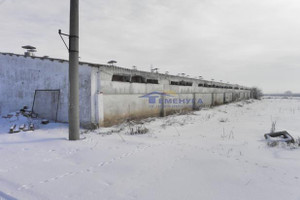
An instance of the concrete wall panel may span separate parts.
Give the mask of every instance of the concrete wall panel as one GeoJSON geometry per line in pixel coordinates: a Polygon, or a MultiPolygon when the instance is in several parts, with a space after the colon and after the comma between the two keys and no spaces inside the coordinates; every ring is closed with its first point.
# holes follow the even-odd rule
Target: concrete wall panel
{"type": "Polygon", "coordinates": [[[231,93],[226,92],[225,95],[225,103],[229,103],[233,101],[233,94],[231,93]]]}
{"type": "Polygon", "coordinates": [[[223,100],[224,102],[224,93],[214,93],[213,96],[213,105],[220,105],[224,103],[223,100]]]}
{"type": "MultiPolygon", "coordinates": [[[[60,89],[60,97],[58,113],[58,121],[64,122],[68,122],[68,63],[66,62],[52,61],[47,59],[43,60],[39,58],[28,57],[12,55],[12,56],[0,54],[0,86],[1,84],[0,110],[1,114],[8,114],[6,113],[16,111],[26,105],[30,108],[32,107],[35,90],[40,89],[40,90],[47,89],[60,89]]],[[[79,67],[80,77],[80,119],[82,123],[89,123],[91,119],[90,106],[90,99],[91,95],[90,90],[90,67],[84,66],[79,67]]]]}
{"type": "Polygon", "coordinates": [[[212,95],[209,93],[202,94],[196,93],[196,100],[197,102],[200,98],[202,100],[202,104],[195,104],[198,106],[202,106],[200,107],[205,106],[211,106],[212,100],[212,95]]]}
{"type": "Polygon", "coordinates": [[[123,95],[125,94],[117,95],[119,94],[112,95],[108,94],[103,96],[104,112],[104,118],[103,125],[107,126],[118,123],[128,120],[133,119],[138,119],[153,116],[159,116],[161,109],[161,105],[158,98],[154,104],[150,104],[148,98],[142,98],[143,94],[131,94],[123,95]]]}

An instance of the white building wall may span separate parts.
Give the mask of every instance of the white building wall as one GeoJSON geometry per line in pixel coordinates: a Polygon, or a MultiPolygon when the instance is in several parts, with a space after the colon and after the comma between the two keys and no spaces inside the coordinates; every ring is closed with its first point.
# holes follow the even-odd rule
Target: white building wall
{"type": "MultiPolygon", "coordinates": [[[[14,55],[0,54],[0,114],[3,115],[9,112],[18,111],[26,104],[31,109],[33,102],[35,90],[40,89],[60,89],[60,99],[58,109],[58,121],[64,122],[68,122],[68,66],[68,62],[55,60],[37,58],[33,57],[27,57],[14,55]]],[[[80,81],[80,120],[82,125],[90,123],[91,119],[91,68],[86,65],[82,65],[79,67],[80,81]]]]}
{"type": "Polygon", "coordinates": [[[246,97],[245,93],[250,93],[250,90],[215,88],[199,87],[197,80],[189,79],[178,77],[147,72],[136,71],[110,66],[100,66],[100,72],[101,87],[99,86],[103,100],[103,117],[101,121],[101,125],[107,126],[121,122],[130,119],[136,119],[154,116],[160,116],[163,114],[170,114],[176,112],[180,112],[184,110],[191,110],[195,108],[206,106],[218,105],[231,102],[239,99],[234,99],[233,94],[239,95],[241,93],[241,99],[245,99],[246,97]],[[171,94],[173,98],[177,98],[182,100],[186,99],[190,103],[177,106],[170,105],[167,101],[164,105],[158,103],[158,97],[155,104],[149,104],[148,98],[141,98],[141,96],[153,92],[165,92],[171,94]],[[150,78],[159,80],[159,84],[143,83],[136,83],[112,81],[113,74],[126,75],[140,75],[146,78],[150,78]],[[193,86],[186,86],[170,85],[171,80],[179,81],[183,79],[193,82],[193,86]],[[202,105],[198,104],[198,99],[202,99],[202,105]],[[192,103],[191,99],[196,99],[195,104],[192,103]]]}
{"type": "MultiPolygon", "coordinates": [[[[79,68],[80,80],[80,119],[81,125],[112,125],[128,119],[132,119],[163,115],[186,110],[191,110],[203,106],[207,106],[218,105],[238,100],[245,99],[250,97],[250,91],[237,89],[219,88],[226,85],[227,84],[169,75],[132,70],[111,66],[100,65],[88,63],[81,63],[79,68]],[[144,95],[155,91],[170,93],[174,98],[181,99],[186,99],[189,103],[178,106],[174,106],[167,102],[163,105],[158,101],[154,104],[149,104],[148,98],[140,98],[144,95]],[[158,80],[160,84],[142,83],[133,83],[112,81],[113,74],[140,75],[145,77],[158,80]],[[182,81],[194,82],[192,86],[188,86],[170,85],[170,81],[182,81]],[[206,87],[198,86],[199,83],[214,84],[218,84],[220,87],[206,87]],[[200,105],[198,99],[202,100],[200,105]],[[192,102],[193,98],[195,103],[192,102]]],[[[58,113],[58,121],[63,122],[68,122],[68,61],[48,58],[26,57],[19,55],[0,53],[0,114],[18,110],[25,105],[31,108],[33,101],[34,93],[36,89],[60,89],[60,97],[58,113]]]]}

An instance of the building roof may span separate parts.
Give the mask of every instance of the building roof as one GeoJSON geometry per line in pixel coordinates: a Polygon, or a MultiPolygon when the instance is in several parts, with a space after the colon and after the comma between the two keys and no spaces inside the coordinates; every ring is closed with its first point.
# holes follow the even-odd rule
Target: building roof
{"type": "MultiPolygon", "coordinates": [[[[247,89],[249,89],[249,87],[242,86],[237,84],[224,83],[222,82],[212,81],[201,79],[180,76],[168,74],[164,74],[160,73],[143,71],[142,70],[130,69],[113,65],[101,64],[86,62],[79,61],[79,64],[82,65],[86,65],[92,67],[97,67],[97,68],[101,67],[105,67],[117,69],[130,72],[144,73],[150,75],[156,74],[162,76],[171,77],[179,79],[183,79],[188,80],[202,82],[212,84],[220,84],[235,87],[239,87],[247,89]]],[[[4,55],[22,57],[27,58],[44,60],[62,62],[60,63],[66,62],[68,63],[69,61],[64,59],[52,58],[51,58],[47,56],[40,57],[38,56],[26,56],[22,54],[0,52],[0,55],[4,55]]]]}

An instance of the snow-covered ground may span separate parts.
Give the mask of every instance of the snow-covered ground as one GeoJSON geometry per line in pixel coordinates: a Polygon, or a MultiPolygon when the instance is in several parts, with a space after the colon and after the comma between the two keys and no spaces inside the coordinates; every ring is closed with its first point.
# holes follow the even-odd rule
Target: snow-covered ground
{"type": "Polygon", "coordinates": [[[12,134],[7,133],[11,123],[20,123],[23,119],[0,119],[0,199],[102,199],[172,200],[189,200],[210,199],[215,200],[274,199],[300,199],[300,147],[282,145],[270,147],[265,143],[264,134],[270,131],[272,122],[276,122],[276,130],[287,130],[296,140],[300,135],[300,99],[265,99],[258,101],[233,103],[184,115],[177,115],[154,119],[146,119],[144,125],[129,126],[135,131],[138,127],[150,129],[148,133],[141,135],[130,135],[131,130],[127,124],[111,128],[104,128],[82,134],[82,141],[68,141],[68,128],[66,124],[53,123],[42,125],[33,132],[23,132],[12,134]]]}

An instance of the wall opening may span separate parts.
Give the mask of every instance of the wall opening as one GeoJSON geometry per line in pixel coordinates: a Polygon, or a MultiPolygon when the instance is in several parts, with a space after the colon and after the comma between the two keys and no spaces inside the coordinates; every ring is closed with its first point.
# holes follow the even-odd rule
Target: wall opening
{"type": "Polygon", "coordinates": [[[125,82],[130,82],[130,76],[128,75],[120,75],[114,74],[112,77],[112,81],[125,82]]]}
{"type": "Polygon", "coordinates": [[[171,85],[179,85],[179,82],[175,81],[171,81],[170,84],[171,85]]]}
{"type": "Polygon", "coordinates": [[[179,85],[184,86],[192,86],[193,83],[191,82],[181,81],[180,80],[179,85]]]}
{"type": "Polygon", "coordinates": [[[156,79],[147,79],[147,83],[156,84],[158,84],[158,80],[156,79]]]}
{"type": "Polygon", "coordinates": [[[135,75],[131,77],[131,82],[136,83],[146,83],[146,79],[142,76],[138,75],[135,75]]]}

